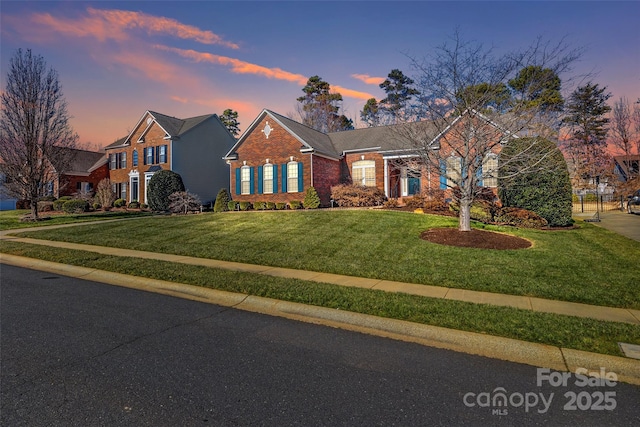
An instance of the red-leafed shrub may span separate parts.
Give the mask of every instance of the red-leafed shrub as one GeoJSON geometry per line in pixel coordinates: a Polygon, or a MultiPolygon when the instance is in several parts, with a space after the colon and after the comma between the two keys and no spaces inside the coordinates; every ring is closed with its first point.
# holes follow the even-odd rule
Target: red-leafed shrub
{"type": "Polygon", "coordinates": [[[495,222],[526,228],[542,228],[548,225],[548,221],[534,212],[525,209],[509,207],[498,209],[495,215],[495,222]]]}

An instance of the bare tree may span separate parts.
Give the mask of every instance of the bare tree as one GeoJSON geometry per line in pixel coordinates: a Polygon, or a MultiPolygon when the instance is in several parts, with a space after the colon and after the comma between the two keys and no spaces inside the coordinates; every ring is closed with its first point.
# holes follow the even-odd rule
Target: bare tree
{"type": "Polygon", "coordinates": [[[634,179],[634,172],[637,173],[631,166],[630,161],[630,156],[639,155],[640,138],[637,127],[634,123],[634,116],[640,116],[640,111],[638,111],[638,107],[632,108],[626,97],[620,97],[614,104],[610,124],[610,138],[615,148],[621,152],[624,157],[622,161],[625,165],[629,174],[628,179],[634,179]]]}
{"type": "Polygon", "coordinates": [[[42,56],[32,54],[31,49],[23,52],[20,48],[11,59],[7,79],[6,90],[0,95],[2,107],[0,118],[0,167],[7,180],[7,190],[16,197],[30,201],[31,219],[38,220],[37,200],[57,178],[68,169],[71,159],[67,148],[75,148],[78,138],[68,123],[70,118],[58,78],[57,72],[48,67],[42,56]]]}
{"type": "Polygon", "coordinates": [[[534,135],[557,139],[558,112],[544,107],[541,103],[521,102],[522,92],[512,91],[510,99],[504,99],[505,90],[510,81],[517,77],[521,69],[534,66],[551,71],[537,75],[537,79],[554,78],[570,70],[571,64],[581,56],[580,50],[570,49],[562,42],[555,45],[538,40],[524,51],[499,55],[479,44],[463,41],[457,32],[450,42],[443,45],[431,56],[423,60],[410,58],[417,74],[415,81],[419,93],[413,117],[424,118],[421,121],[393,127],[398,144],[409,149],[406,157],[419,158],[428,174],[439,171],[442,185],[452,190],[452,198],[460,205],[459,230],[470,231],[470,206],[480,193],[482,185],[498,179],[508,179],[519,173],[530,173],[538,169],[548,168],[553,163],[546,160],[554,153],[539,144],[540,138],[531,138],[505,162],[499,162],[495,156],[515,138],[525,135],[534,135]],[[516,171],[507,168],[509,161],[527,166],[516,171]]]}

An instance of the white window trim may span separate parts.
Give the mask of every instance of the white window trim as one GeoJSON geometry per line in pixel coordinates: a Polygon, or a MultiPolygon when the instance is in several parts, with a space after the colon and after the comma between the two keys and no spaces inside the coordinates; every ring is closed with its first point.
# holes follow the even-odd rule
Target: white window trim
{"type": "Polygon", "coordinates": [[[287,163],[287,193],[295,193],[300,192],[298,186],[298,162],[292,161],[287,163]],[[292,180],[295,180],[295,184],[291,185],[292,180]],[[291,174],[292,169],[296,173],[291,174]]]}
{"type": "Polygon", "coordinates": [[[240,180],[241,195],[249,195],[251,192],[251,170],[250,166],[245,165],[241,167],[240,180]],[[245,179],[245,171],[247,171],[246,176],[247,179],[245,179]],[[246,184],[246,192],[245,189],[245,182],[246,184]]]}
{"type": "Polygon", "coordinates": [[[262,186],[263,190],[263,194],[273,194],[274,192],[273,183],[273,179],[274,173],[278,173],[277,172],[275,165],[270,163],[267,163],[263,165],[263,181],[262,186]],[[267,169],[271,169],[271,177],[267,179],[267,172],[266,174],[267,169]],[[271,187],[271,191],[267,191],[267,184],[268,182],[271,187]]]}

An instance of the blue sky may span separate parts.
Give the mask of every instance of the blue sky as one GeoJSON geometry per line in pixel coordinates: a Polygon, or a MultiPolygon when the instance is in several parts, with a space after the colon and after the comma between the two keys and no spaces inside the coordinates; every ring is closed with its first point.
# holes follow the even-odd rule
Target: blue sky
{"type": "Polygon", "coordinates": [[[429,56],[458,30],[464,39],[480,42],[500,52],[526,48],[539,36],[556,43],[563,38],[572,46],[586,49],[574,73],[594,73],[593,81],[607,87],[613,93],[610,103],[622,96],[636,101],[640,96],[640,2],[536,1],[529,2],[395,1],[344,2],[288,1],[235,2],[213,1],[91,1],[4,1],[0,4],[1,22],[0,57],[2,70],[1,83],[4,90],[9,60],[17,48],[30,48],[58,71],[80,141],[99,148],[128,133],[147,109],[182,118],[232,109],[238,111],[242,130],[266,107],[286,116],[295,113],[297,100],[308,77],[318,75],[343,94],[345,113],[357,123],[364,102],[371,97],[381,99],[385,95],[377,85],[396,67],[411,77],[410,59],[429,56]]]}

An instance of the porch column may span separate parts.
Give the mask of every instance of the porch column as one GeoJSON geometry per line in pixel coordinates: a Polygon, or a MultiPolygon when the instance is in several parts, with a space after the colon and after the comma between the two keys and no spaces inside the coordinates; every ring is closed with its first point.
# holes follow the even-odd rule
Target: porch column
{"type": "Polygon", "coordinates": [[[388,159],[384,159],[384,189],[385,195],[388,199],[389,197],[389,176],[388,159]]]}

